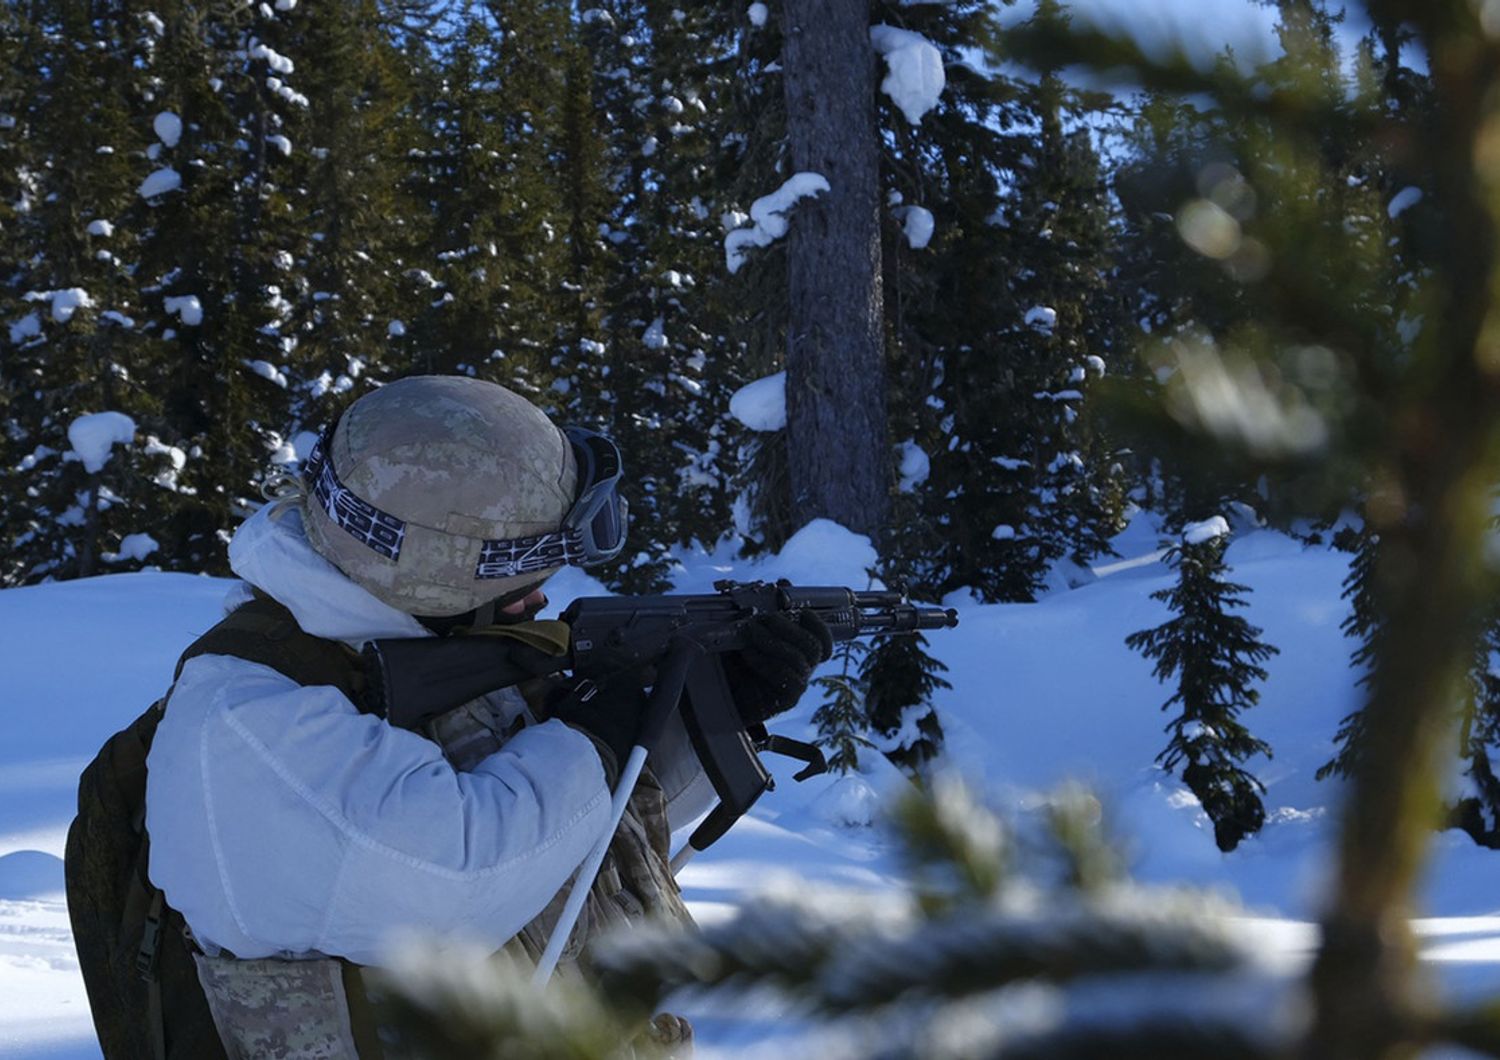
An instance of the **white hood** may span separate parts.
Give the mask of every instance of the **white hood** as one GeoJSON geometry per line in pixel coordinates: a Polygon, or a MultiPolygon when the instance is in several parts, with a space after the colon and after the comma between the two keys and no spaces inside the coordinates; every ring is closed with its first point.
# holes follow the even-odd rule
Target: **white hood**
{"type": "Polygon", "coordinates": [[[344,573],[313,550],[306,536],[300,507],[290,501],[279,501],[265,505],[238,528],[229,546],[230,565],[234,573],[290,610],[303,630],[319,637],[341,640],[358,649],[367,641],[382,638],[415,637],[432,635],[413,617],[387,605],[349,579],[344,573]]]}

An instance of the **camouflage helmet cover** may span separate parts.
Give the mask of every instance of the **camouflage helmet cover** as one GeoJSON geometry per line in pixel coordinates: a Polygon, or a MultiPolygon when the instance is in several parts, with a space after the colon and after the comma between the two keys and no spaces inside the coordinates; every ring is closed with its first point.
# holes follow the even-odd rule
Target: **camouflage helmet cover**
{"type": "Polygon", "coordinates": [[[500,385],[467,377],[423,376],[397,380],[356,400],[321,444],[326,451],[309,462],[305,525],[313,549],[386,604],[413,615],[454,616],[542,583],[556,568],[504,574],[486,562],[486,548],[498,542],[554,532],[572,507],[577,485],[577,462],[566,436],[532,403],[500,385]]]}

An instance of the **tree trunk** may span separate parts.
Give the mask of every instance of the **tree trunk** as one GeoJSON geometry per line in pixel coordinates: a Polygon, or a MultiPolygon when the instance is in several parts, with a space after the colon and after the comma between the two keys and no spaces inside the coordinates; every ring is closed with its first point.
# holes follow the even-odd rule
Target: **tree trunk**
{"type": "Polygon", "coordinates": [[[884,525],[888,503],[890,462],[886,423],[879,201],[879,147],[874,96],[875,57],[869,36],[869,0],[785,0],[783,7],[783,61],[791,171],[824,175],[832,190],[798,202],[789,234],[787,368],[788,440],[793,519],[798,526],[821,516],[857,531],[877,536],[884,525]]]}

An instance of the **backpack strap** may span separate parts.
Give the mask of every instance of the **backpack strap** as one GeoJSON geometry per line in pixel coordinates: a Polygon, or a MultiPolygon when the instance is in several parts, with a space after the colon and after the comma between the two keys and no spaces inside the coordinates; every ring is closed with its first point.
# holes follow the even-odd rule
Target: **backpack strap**
{"type": "Polygon", "coordinates": [[[366,704],[368,684],[360,654],[344,642],[317,637],[302,630],[288,608],[257,590],[252,599],[242,604],[190,645],[178,661],[174,681],[190,659],[207,654],[228,655],[269,667],[303,686],[325,685],[337,688],[363,712],[370,712],[366,704]]]}

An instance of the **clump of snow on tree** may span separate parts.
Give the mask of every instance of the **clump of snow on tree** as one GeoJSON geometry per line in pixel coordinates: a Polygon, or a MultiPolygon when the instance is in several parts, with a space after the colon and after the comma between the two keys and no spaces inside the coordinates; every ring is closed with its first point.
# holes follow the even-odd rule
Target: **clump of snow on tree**
{"type": "Polygon", "coordinates": [[[113,553],[104,553],[102,557],[104,561],[111,564],[130,561],[141,561],[158,550],[160,544],[148,533],[133,533],[122,538],[118,551],[113,553]]]}
{"type": "Polygon", "coordinates": [[[885,57],[888,73],[880,88],[889,96],[911,124],[919,125],[923,116],[937,105],[946,80],[941,53],[930,41],[918,33],[882,24],[871,27],[871,40],[876,52],[885,57]]]}
{"type": "Polygon", "coordinates": [[[649,350],[660,350],[666,348],[669,342],[664,330],[664,317],[658,316],[650,324],[642,336],[642,342],[649,350]]]}
{"type": "Polygon", "coordinates": [[[1183,544],[1191,546],[1201,544],[1230,534],[1230,527],[1224,517],[1216,515],[1209,519],[1201,522],[1189,524],[1184,528],[1182,535],[1183,544]]]}
{"type": "Polygon", "coordinates": [[[96,219],[87,226],[87,234],[100,237],[109,237],[113,235],[114,231],[114,226],[110,221],[103,219],[96,219]]]}
{"type": "MultiPolygon", "coordinates": [[[[79,308],[91,308],[94,304],[92,297],[84,289],[76,287],[42,292],[29,292],[23,297],[26,302],[46,301],[50,304],[51,316],[55,323],[68,323],[79,308]]],[[[12,329],[12,341],[15,341],[15,325],[12,329]]],[[[24,319],[20,325],[26,324],[24,319]]]]}
{"type": "Polygon", "coordinates": [[[274,72],[286,75],[293,73],[295,68],[292,60],[282,55],[260,42],[256,42],[248,51],[250,58],[264,60],[274,72]]]}
{"type": "Polygon", "coordinates": [[[930,457],[912,438],[901,444],[899,448],[901,454],[899,470],[900,476],[899,490],[904,493],[912,492],[917,486],[926,481],[930,473],[930,457]]]}
{"type": "Polygon", "coordinates": [[[163,145],[169,148],[176,147],[179,142],[182,130],[182,121],[174,112],[164,111],[157,114],[153,121],[153,130],[163,145]]]}
{"type": "Polygon", "coordinates": [[[1013,540],[1016,536],[1016,532],[1013,526],[1006,524],[999,524],[993,530],[991,536],[993,540],[1013,540]]]}
{"type": "Polygon", "coordinates": [[[1387,208],[1388,216],[1392,219],[1396,219],[1408,209],[1420,202],[1424,197],[1421,189],[1414,186],[1408,186],[1396,194],[1391,200],[1387,208]]]}
{"type": "Polygon", "coordinates": [[[174,168],[166,167],[155,171],[143,180],[138,189],[138,195],[143,198],[150,199],[180,189],[182,181],[180,175],[174,168]]]}
{"type": "Polygon", "coordinates": [[[267,361],[260,359],[254,359],[243,362],[251,371],[265,379],[284,389],[288,387],[288,379],[282,371],[267,361]]]}
{"type": "Polygon", "coordinates": [[[1055,309],[1051,307],[1038,305],[1031,308],[1026,312],[1023,323],[1044,334],[1050,335],[1056,323],[1057,313],[1055,309]]]}
{"type": "Polygon", "coordinates": [[[727,268],[732,273],[736,273],[746,260],[746,251],[750,246],[765,247],[785,235],[789,227],[787,214],[800,199],[830,191],[831,187],[825,177],[816,173],[800,172],[787,179],[776,191],[755,201],[750,208],[751,226],[730,231],[724,241],[727,268]]]}
{"type": "Polygon", "coordinates": [[[39,315],[32,312],[9,326],[9,334],[10,342],[14,345],[20,345],[34,338],[39,338],[42,332],[41,321],[39,315]]]}
{"type": "Polygon", "coordinates": [[[749,429],[757,431],[775,431],[785,428],[787,421],[785,385],[787,374],[783,371],[748,384],[735,392],[730,401],[730,413],[749,429]]]}
{"type": "Polygon", "coordinates": [[[406,333],[406,328],[403,321],[399,320],[392,320],[388,325],[387,332],[389,337],[403,337],[406,333]]]}
{"type": "Polygon", "coordinates": [[[935,223],[932,213],[922,206],[909,206],[903,210],[903,233],[911,249],[923,249],[927,247],[934,232],[935,223]]]}
{"type": "Polygon", "coordinates": [[[297,0],[275,0],[275,10],[285,13],[294,10],[297,5],[297,0]]]}
{"type": "Polygon", "coordinates": [[[769,10],[766,4],[758,2],[751,4],[747,11],[747,16],[752,25],[757,28],[761,28],[766,24],[769,14],[769,10]]]}
{"type": "Polygon", "coordinates": [[[183,296],[169,296],[163,301],[166,312],[177,315],[184,326],[197,326],[201,324],[203,316],[203,311],[200,301],[196,295],[187,295],[183,296]]]}
{"type": "Polygon", "coordinates": [[[99,473],[108,461],[114,444],[129,445],[133,442],[136,430],[136,424],[129,416],[113,411],[81,415],[74,419],[68,428],[68,438],[73,450],[89,473],[99,473]]]}

